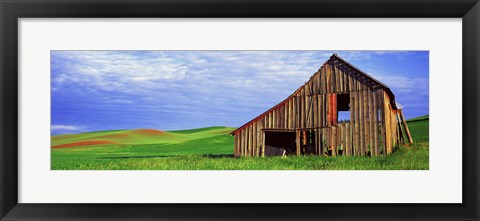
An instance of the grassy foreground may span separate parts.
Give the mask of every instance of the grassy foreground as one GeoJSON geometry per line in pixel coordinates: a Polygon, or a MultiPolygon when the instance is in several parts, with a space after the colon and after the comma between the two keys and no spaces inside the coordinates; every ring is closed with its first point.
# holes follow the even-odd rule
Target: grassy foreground
{"type": "Polygon", "coordinates": [[[356,156],[346,157],[290,156],[285,158],[277,157],[255,158],[233,158],[233,137],[228,135],[232,128],[214,127],[180,131],[154,132],[152,136],[144,136],[143,130],[139,135],[138,131],[112,131],[92,133],[86,133],[78,135],[62,135],[52,137],[52,146],[65,144],[69,142],[82,142],[88,139],[98,139],[98,135],[104,139],[106,134],[113,144],[97,146],[84,146],[64,148],[51,148],[51,170],[58,170],[429,170],[429,145],[428,141],[429,121],[428,116],[420,118],[412,119],[408,124],[415,143],[407,147],[401,147],[394,153],[388,156],[372,157],[374,158],[356,156]],[[147,144],[137,144],[145,141],[152,142],[147,144]],[[121,136],[117,134],[127,134],[121,136]]]}

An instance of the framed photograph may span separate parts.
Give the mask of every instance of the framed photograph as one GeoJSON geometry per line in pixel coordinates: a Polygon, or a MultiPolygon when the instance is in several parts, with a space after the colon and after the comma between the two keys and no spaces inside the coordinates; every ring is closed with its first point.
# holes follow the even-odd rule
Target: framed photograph
{"type": "Polygon", "coordinates": [[[211,219],[232,220],[292,219],[345,220],[375,219],[388,220],[479,220],[478,171],[479,167],[478,116],[479,36],[480,6],[477,0],[460,1],[302,1],[263,1],[253,2],[223,1],[92,1],[84,0],[40,1],[1,1],[1,144],[0,220],[33,220],[151,219],[158,220],[211,219]]]}

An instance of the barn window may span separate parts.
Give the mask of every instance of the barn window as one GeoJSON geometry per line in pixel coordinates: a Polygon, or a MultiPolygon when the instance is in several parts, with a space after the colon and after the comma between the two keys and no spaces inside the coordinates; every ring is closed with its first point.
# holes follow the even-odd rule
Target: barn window
{"type": "Polygon", "coordinates": [[[350,94],[348,93],[344,93],[342,94],[337,94],[337,109],[338,113],[337,115],[338,117],[337,122],[341,123],[344,122],[349,122],[350,120],[350,94]]]}

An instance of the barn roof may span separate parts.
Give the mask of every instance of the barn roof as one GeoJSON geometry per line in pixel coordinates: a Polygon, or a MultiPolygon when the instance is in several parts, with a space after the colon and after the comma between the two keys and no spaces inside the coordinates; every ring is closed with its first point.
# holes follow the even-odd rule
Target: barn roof
{"type": "MultiPolygon", "coordinates": [[[[329,59],[329,60],[322,65],[320,69],[327,63],[330,62],[334,64],[332,65],[337,65],[337,63],[330,61],[339,61],[344,64],[348,66],[352,69],[364,76],[368,79],[374,82],[381,87],[382,87],[389,97],[390,99],[390,103],[393,109],[397,109],[396,103],[395,101],[395,97],[393,93],[388,86],[379,81],[351,64],[336,54],[334,53],[329,59]]],[[[285,103],[291,99],[311,80],[315,74],[313,74],[309,81],[305,82],[305,84],[300,87],[293,93],[288,97],[273,107],[269,109],[255,118],[238,128],[230,133],[232,135],[254,122],[255,122],[270,112],[278,108],[285,103]]]]}

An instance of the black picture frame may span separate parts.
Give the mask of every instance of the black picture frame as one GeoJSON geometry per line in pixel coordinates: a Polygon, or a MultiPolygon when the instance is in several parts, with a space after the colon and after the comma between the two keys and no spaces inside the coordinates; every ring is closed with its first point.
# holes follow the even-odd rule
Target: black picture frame
{"type": "Polygon", "coordinates": [[[2,220],[96,220],[100,219],[123,220],[252,220],[372,220],[479,220],[479,155],[478,146],[479,106],[478,97],[479,93],[480,13],[480,5],[477,0],[301,0],[243,0],[145,0],[141,1],[129,0],[110,1],[78,0],[0,0],[1,29],[0,90],[1,113],[0,118],[0,149],[1,153],[0,172],[0,216],[2,220]],[[237,17],[335,17],[361,17],[384,18],[393,17],[422,18],[429,17],[434,18],[453,17],[462,18],[463,70],[462,80],[463,164],[463,203],[459,204],[28,204],[18,203],[18,71],[18,18],[46,18],[61,18],[86,17],[90,18],[147,17],[212,17],[216,18],[237,17]]]}

